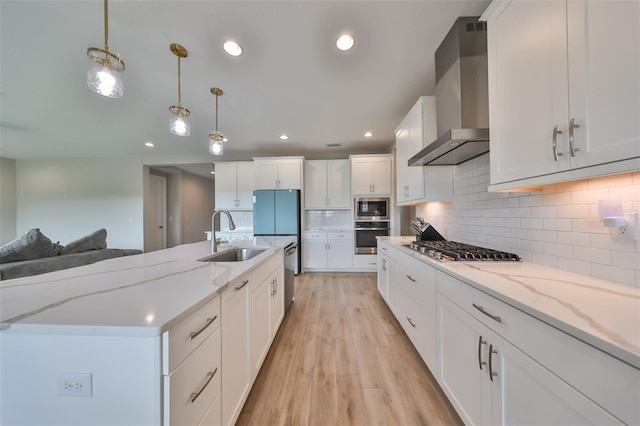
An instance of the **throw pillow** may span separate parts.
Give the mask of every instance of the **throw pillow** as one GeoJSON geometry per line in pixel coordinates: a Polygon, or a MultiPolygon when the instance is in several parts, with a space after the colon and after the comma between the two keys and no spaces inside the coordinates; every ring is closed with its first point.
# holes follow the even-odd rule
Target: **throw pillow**
{"type": "Polygon", "coordinates": [[[106,239],[107,233],[106,229],[102,228],[90,234],[71,242],[64,247],[60,253],[61,254],[79,253],[88,251],[105,249],[107,246],[106,239]]]}
{"type": "Polygon", "coordinates": [[[33,228],[26,234],[0,247],[0,263],[5,263],[23,260],[28,260],[54,256],[61,252],[62,246],[52,243],[50,239],[40,232],[39,228],[33,228]]]}

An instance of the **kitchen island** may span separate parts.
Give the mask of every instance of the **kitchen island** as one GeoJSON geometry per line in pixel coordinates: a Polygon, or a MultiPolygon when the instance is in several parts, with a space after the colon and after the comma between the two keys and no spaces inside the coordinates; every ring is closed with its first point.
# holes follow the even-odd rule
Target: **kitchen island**
{"type": "Polygon", "coordinates": [[[526,262],[473,261],[469,262],[439,261],[407,248],[413,237],[380,237],[378,241],[380,260],[378,288],[465,423],[507,424],[624,423],[637,424],[640,419],[640,289],[526,262]],[[531,400],[536,400],[544,410],[532,408],[531,400]]]}
{"type": "MultiPolygon", "coordinates": [[[[237,359],[247,355],[249,379],[254,378],[264,358],[252,362],[250,351],[252,308],[263,301],[251,298],[262,288],[266,304],[272,299],[284,302],[283,292],[276,293],[276,287],[283,289],[282,248],[275,242],[262,253],[249,260],[241,262],[201,262],[209,253],[209,243],[205,241],[41,275],[0,282],[1,317],[0,346],[1,424],[167,424],[181,422],[183,418],[173,418],[170,379],[179,382],[178,371],[205,348],[215,354],[204,359],[220,359],[220,345],[225,343],[224,319],[226,295],[237,295],[235,307],[247,310],[244,315],[246,330],[231,330],[237,324],[227,324],[227,330],[246,339],[237,338],[247,354],[235,354],[237,359]],[[191,327],[184,338],[174,337],[185,325],[191,327]]],[[[259,313],[265,314],[267,323],[273,322],[274,330],[268,328],[261,342],[270,344],[284,313],[273,319],[268,315],[281,310],[268,304],[259,313]]],[[[205,404],[196,415],[199,424],[204,412],[217,424],[222,420],[205,404]]],[[[208,386],[206,370],[202,381],[199,377],[188,394],[208,386]]],[[[208,390],[220,386],[220,373],[211,371],[214,380],[208,390]]],[[[256,312],[256,322],[266,322],[256,312]]],[[[240,396],[246,397],[244,384],[240,396]]],[[[252,241],[234,246],[251,245],[252,241]]]]}

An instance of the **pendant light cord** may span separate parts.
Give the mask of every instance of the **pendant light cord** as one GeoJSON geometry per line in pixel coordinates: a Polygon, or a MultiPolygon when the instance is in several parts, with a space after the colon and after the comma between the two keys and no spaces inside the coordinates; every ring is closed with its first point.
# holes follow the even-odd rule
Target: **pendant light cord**
{"type": "Polygon", "coordinates": [[[181,58],[182,57],[178,56],[178,106],[181,106],[181,58]]]}
{"type": "Polygon", "coordinates": [[[104,28],[105,34],[105,50],[109,51],[108,38],[108,0],[104,0],[104,22],[105,30],[104,28]]]}
{"type": "Polygon", "coordinates": [[[216,135],[218,132],[218,96],[216,93],[216,125],[215,123],[216,131],[216,135]]]}

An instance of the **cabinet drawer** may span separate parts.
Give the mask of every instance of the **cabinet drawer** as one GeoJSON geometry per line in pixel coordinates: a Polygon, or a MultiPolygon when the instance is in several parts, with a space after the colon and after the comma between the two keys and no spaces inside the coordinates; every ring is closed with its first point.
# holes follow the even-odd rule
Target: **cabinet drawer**
{"type": "Polygon", "coordinates": [[[327,239],[353,239],[353,234],[350,232],[331,232],[327,233],[327,239]]]}
{"type": "Polygon", "coordinates": [[[175,370],[178,365],[208,337],[220,324],[220,298],[219,296],[214,299],[190,315],[178,324],[163,334],[162,345],[163,343],[163,374],[166,375],[175,370]]]}
{"type": "Polygon", "coordinates": [[[609,412],[627,424],[640,424],[640,404],[638,404],[638,389],[640,389],[640,371],[632,366],[554,327],[444,273],[438,272],[438,291],[507,340],[537,362],[609,412]],[[483,313],[472,305],[475,304],[490,315],[500,317],[500,322],[483,313]]]}
{"type": "Polygon", "coordinates": [[[220,426],[222,423],[221,393],[219,393],[210,407],[208,411],[203,419],[198,426],[220,426]]]}
{"type": "Polygon", "coordinates": [[[221,331],[218,327],[172,374],[164,377],[164,418],[165,424],[176,425],[194,425],[199,423],[204,417],[215,398],[221,391],[221,351],[220,346],[221,331]]]}
{"type": "Polygon", "coordinates": [[[431,318],[432,322],[436,320],[436,269],[416,259],[407,256],[400,261],[399,276],[400,288],[404,290],[424,311],[431,318]]]}
{"type": "Polygon", "coordinates": [[[361,255],[353,255],[353,267],[359,269],[377,269],[377,255],[359,254],[361,255]]]}
{"type": "Polygon", "coordinates": [[[434,375],[436,374],[437,334],[436,322],[425,313],[414,301],[413,297],[403,290],[399,290],[399,305],[397,317],[400,323],[418,352],[426,364],[434,375]]]}
{"type": "Polygon", "coordinates": [[[280,264],[283,263],[284,259],[282,250],[280,249],[273,255],[268,259],[260,264],[252,271],[251,290],[252,292],[256,290],[262,283],[265,279],[269,277],[273,271],[277,269],[280,264]]]}
{"type": "Polygon", "coordinates": [[[304,233],[303,234],[303,239],[308,240],[316,240],[320,239],[325,241],[327,237],[327,233],[323,232],[306,232],[304,233]]]}

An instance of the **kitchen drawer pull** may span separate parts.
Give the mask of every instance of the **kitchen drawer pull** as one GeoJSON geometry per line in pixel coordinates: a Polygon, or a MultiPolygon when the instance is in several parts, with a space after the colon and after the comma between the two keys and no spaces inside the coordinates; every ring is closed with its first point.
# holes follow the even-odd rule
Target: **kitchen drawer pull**
{"type": "Polygon", "coordinates": [[[249,281],[250,280],[246,280],[238,287],[234,287],[235,291],[239,291],[240,290],[244,287],[246,286],[249,281]]]}
{"type": "Polygon", "coordinates": [[[207,328],[217,319],[217,315],[216,315],[212,318],[207,318],[206,322],[204,326],[198,330],[189,334],[190,340],[194,339],[199,335],[207,328]]]}
{"type": "Polygon", "coordinates": [[[569,130],[569,143],[570,153],[571,157],[575,157],[575,152],[581,151],[580,150],[580,148],[576,148],[575,146],[574,139],[574,129],[581,127],[577,124],[575,124],[575,120],[573,117],[570,121],[569,130]]]}
{"type": "Polygon", "coordinates": [[[489,349],[489,371],[490,379],[493,383],[494,380],[492,379],[497,376],[497,373],[493,372],[492,357],[493,354],[497,354],[497,351],[493,350],[493,346],[494,345],[490,344],[489,349]]]}
{"type": "Polygon", "coordinates": [[[482,345],[486,345],[487,341],[483,340],[482,336],[479,336],[478,347],[478,356],[479,368],[482,372],[483,366],[487,365],[487,362],[481,360],[481,351],[482,345]]]}
{"type": "Polygon", "coordinates": [[[406,276],[410,281],[415,282],[416,282],[416,278],[415,280],[412,276],[409,275],[406,275],[406,276]]]}
{"type": "Polygon", "coordinates": [[[209,384],[217,372],[218,369],[217,366],[213,372],[208,372],[207,375],[208,377],[206,381],[200,390],[194,393],[191,393],[190,398],[191,396],[191,403],[194,403],[201,394],[209,384]]]}
{"type": "Polygon", "coordinates": [[[411,326],[415,328],[416,326],[416,324],[408,317],[407,316],[407,320],[411,326]]]}
{"type": "Polygon", "coordinates": [[[475,304],[476,303],[471,304],[478,310],[487,316],[494,320],[498,322],[502,322],[501,317],[499,316],[494,315],[485,311],[483,307],[475,304]]]}
{"type": "Polygon", "coordinates": [[[554,125],[553,132],[552,142],[553,150],[554,161],[558,161],[558,156],[562,156],[562,152],[558,152],[557,147],[557,136],[558,134],[562,134],[562,131],[559,131],[557,125],[554,125]]]}

